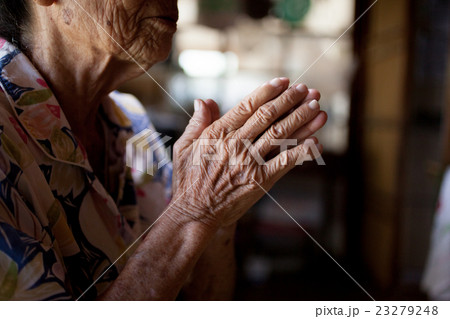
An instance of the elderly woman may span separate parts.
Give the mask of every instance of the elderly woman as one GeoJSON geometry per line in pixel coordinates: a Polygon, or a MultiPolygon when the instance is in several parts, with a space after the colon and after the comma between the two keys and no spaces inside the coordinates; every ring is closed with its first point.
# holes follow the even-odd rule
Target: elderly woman
{"type": "Polygon", "coordinates": [[[126,140],[150,126],[141,105],[133,98],[113,91],[124,82],[137,76],[168,55],[178,16],[176,0],[0,0],[0,7],[0,260],[0,300],[60,300],[64,299],[143,300],[186,298],[191,299],[224,299],[232,297],[234,272],[233,237],[236,223],[250,207],[306,154],[308,148],[301,145],[276,153],[277,139],[290,138],[302,142],[325,124],[326,115],[318,105],[319,93],[302,84],[290,87],[288,78],[278,78],[262,85],[221,118],[217,104],[211,100],[196,100],[194,117],[175,146],[173,167],[168,165],[152,178],[144,175],[137,179],[124,164],[126,140]],[[215,140],[215,161],[201,155],[195,164],[193,155],[207,138],[215,140]],[[145,236],[138,236],[159,217],[158,221],[145,236]],[[264,166],[259,159],[266,159],[264,166]]]}

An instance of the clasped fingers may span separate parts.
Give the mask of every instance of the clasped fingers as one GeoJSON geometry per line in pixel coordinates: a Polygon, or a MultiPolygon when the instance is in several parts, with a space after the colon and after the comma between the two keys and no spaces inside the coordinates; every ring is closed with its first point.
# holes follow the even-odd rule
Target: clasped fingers
{"type": "Polygon", "coordinates": [[[242,138],[246,138],[253,140],[262,133],[276,121],[290,110],[302,103],[308,94],[308,89],[304,84],[300,84],[287,89],[285,92],[275,99],[265,104],[258,109],[238,131],[238,136],[242,138]]]}
{"type": "Polygon", "coordinates": [[[273,149],[273,144],[278,145],[278,140],[286,139],[301,128],[317,117],[320,111],[320,106],[316,99],[305,103],[281,120],[275,123],[268,129],[264,133],[256,142],[254,147],[260,151],[260,155],[265,156],[273,149]]]}

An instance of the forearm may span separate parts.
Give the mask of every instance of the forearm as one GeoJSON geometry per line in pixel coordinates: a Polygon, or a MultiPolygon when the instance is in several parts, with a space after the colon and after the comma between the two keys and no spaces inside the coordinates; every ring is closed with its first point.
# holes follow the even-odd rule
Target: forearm
{"type": "Polygon", "coordinates": [[[235,236],[236,224],[229,227],[219,229],[209,244],[197,263],[186,285],[183,289],[181,295],[183,299],[190,300],[229,300],[233,298],[235,285],[235,275],[236,271],[234,242],[235,236]]]}
{"type": "Polygon", "coordinates": [[[147,235],[134,254],[130,258],[122,272],[106,292],[98,298],[102,300],[174,300],[189,276],[200,257],[207,247],[217,230],[196,221],[186,220],[171,207],[147,235]]]}

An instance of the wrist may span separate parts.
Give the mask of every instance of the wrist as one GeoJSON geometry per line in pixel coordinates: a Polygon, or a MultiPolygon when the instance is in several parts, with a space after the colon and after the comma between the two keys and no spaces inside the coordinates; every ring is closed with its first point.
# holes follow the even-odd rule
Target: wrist
{"type": "Polygon", "coordinates": [[[195,203],[195,201],[183,200],[178,200],[174,199],[176,200],[170,205],[170,211],[168,215],[171,221],[179,226],[188,225],[193,226],[197,228],[201,231],[207,233],[215,234],[222,229],[221,224],[213,214],[210,210],[195,203]]]}
{"type": "Polygon", "coordinates": [[[234,236],[235,232],[236,232],[237,222],[230,225],[224,226],[219,227],[216,233],[216,237],[227,237],[234,236]]]}

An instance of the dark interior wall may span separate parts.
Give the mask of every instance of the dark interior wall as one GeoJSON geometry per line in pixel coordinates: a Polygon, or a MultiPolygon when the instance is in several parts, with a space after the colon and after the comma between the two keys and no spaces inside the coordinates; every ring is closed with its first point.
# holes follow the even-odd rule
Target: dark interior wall
{"type": "Polygon", "coordinates": [[[405,139],[406,151],[403,159],[405,170],[402,182],[404,189],[401,206],[402,211],[400,228],[401,232],[399,256],[399,270],[402,283],[406,284],[420,281],[427,255],[431,225],[436,203],[442,171],[442,158],[449,146],[442,142],[446,139],[445,125],[445,117],[447,105],[446,92],[449,82],[448,76],[449,38],[449,22],[450,2],[445,0],[434,0],[428,1],[414,0],[411,14],[411,52],[408,82],[410,87],[407,92],[408,114],[408,122],[405,139]]]}
{"type": "MultiPolygon", "coordinates": [[[[358,226],[354,223],[351,227],[359,229],[359,236],[349,240],[358,242],[363,261],[377,284],[382,287],[390,286],[394,280],[395,258],[398,246],[397,242],[400,196],[401,158],[405,131],[406,81],[408,69],[409,49],[409,10],[410,2],[406,0],[380,1],[369,11],[368,15],[356,29],[356,45],[360,68],[354,90],[357,97],[353,104],[352,129],[357,145],[353,145],[354,153],[359,153],[359,157],[362,177],[351,179],[361,184],[353,183],[350,192],[350,203],[353,197],[353,192],[359,192],[363,199],[359,207],[353,207],[355,216],[359,213],[361,222],[358,226]]],[[[371,5],[374,1],[357,1],[357,17],[371,5]]]]}
{"type": "MultiPolygon", "coordinates": [[[[355,29],[356,55],[361,62],[354,86],[351,135],[351,160],[361,175],[351,177],[350,204],[354,198],[357,204],[349,205],[349,215],[358,216],[359,224],[349,217],[349,247],[359,253],[377,285],[386,291],[412,284],[418,286],[427,254],[431,223],[439,182],[443,154],[448,147],[445,142],[444,118],[446,103],[445,95],[448,84],[448,22],[449,2],[444,0],[397,0],[393,1],[379,1],[355,29]],[[363,240],[355,244],[358,238],[363,240]]],[[[363,12],[373,1],[357,1],[357,16],[363,12]]]]}

